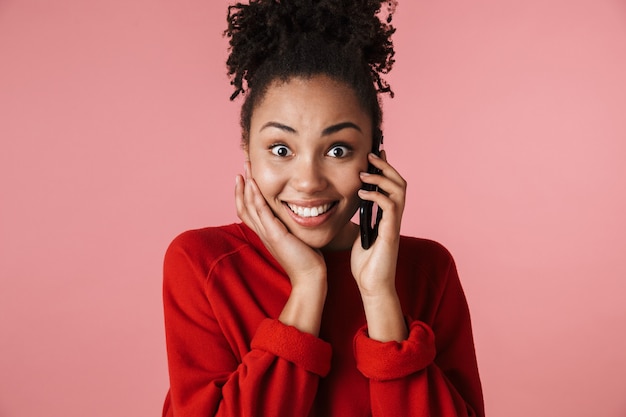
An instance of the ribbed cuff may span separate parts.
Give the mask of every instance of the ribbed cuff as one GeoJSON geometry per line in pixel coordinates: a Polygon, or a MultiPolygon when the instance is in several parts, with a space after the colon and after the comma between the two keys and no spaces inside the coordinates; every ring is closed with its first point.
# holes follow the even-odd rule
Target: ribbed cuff
{"type": "Polygon", "coordinates": [[[288,326],[277,320],[271,319],[265,319],[261,323],[251,343],[251,348],[265,351],[273,354],[297,365],[324,378],[329,373],[331,363],[332,349],[330,344],[308,333],[303,332],[292,326],[288,326]]]}
{"type": "Polygon", "coordinates": [[[433,331],[428,325],[420,321],[412,321],[409,327],[409,336],[407,340],[400,342],[393,341],[387,342],[381,342],[368,338],[366,325],[359,330],[354,339],[354,353],[359,371],[368,378],[380,381],[399,379],[422,370],[432,363],[436,355],[436,350],[433,331]]]}

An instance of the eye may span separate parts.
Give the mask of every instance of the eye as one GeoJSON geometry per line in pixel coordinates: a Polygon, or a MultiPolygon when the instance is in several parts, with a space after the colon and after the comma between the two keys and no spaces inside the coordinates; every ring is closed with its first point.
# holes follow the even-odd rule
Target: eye
{"type": "Polygon", "coordinates": [[[287,146],[278,144],[277,145],[273,145],[270,147],[270,151],[275,155],[281,157],[286,157],[292,155],[292,152],[287,146]]]}
{"type": "Polygon", "coordinates": [[[344,145],[335,145],[328,151],[327,155],[336,158],[340,158],[344,157],[350,152],[350,148],[344,145]]]}

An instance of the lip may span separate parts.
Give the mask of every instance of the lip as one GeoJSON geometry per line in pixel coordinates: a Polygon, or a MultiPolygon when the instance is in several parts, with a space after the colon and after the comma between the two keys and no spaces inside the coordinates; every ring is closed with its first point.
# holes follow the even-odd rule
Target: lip
{"type": "Polygon", "coordinates": [[[336,210],[338,201],[324,200],[316,200],[314,201],[282,201],[283,206],[288,215],[300,226],[311,228],[320,226],[328,220],[336,210]],[[326,212],[314,217],[303,217],[292,211],[288,204],[294,205],[305,208],[312,208],[322,206],[329,204],[330,206],[326,212]]]}

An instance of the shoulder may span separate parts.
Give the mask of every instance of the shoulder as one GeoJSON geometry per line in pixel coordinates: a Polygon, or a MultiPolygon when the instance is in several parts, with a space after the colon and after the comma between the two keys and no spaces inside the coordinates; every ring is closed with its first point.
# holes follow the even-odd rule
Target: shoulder
{"type": "MultiPolygon", "coordinates": [[[[398,257],[396,282],[399,293],[404,294],[404,301],[407,308],[414,308],[418,310],[410,310],[412,317],[431,323],[434,319],[434,315],[443,301],[452,294],[447,289],[451,289],[456,295],[461,294],[459,278],[454,260],[448,249],[441,244],[432,240],[426,239],[402,236],[400,243],[400,248],[398,257]]],[[[460,306],[464,301],[460,298],[456,298],[460,306]]]]}
{"type": "Polygon", "coordinates": [[[221,248],[225,249],[247,244],[248,241],[242,231],[239,224],[230,224],[228,225],[211,227],[189,230],[182,233],[175,237],[169,246],[168,250],[175,248],[187,248],[187,249],[211,247],[221,248]]]}
{"type": "Polygon", "coordinates": [[[165,261],[166,266],[170,263],[176,263],[183,260],[189,262],[197,264],[197,263],[210,264],[222,257],[237,252],[251,244],[243,232],[239,224],[231,224],[229,225],[189,230],[184,232],[175,237],[166,250],[165,261]]]}
{"type": "Polygon", "coordinates": [[[399,259],[406,261],[413,261],[419,263],[426,263],[436,265],[443,267],[449,266],[454,263],[453,257],[447,248],[440,243],[432,240],[421,238],[405,236],[401,236],[399,252],[399,259]]]}
{"type": "Polygon", "coordinates": [[[452,277],[457,277],[456,266],[453,257],[448,249],[441,244],[433,240],[403,236],[401,238],[397,266],[401,274],[416,277],[438,287],[446,285],[447,281],[452,277]]]}

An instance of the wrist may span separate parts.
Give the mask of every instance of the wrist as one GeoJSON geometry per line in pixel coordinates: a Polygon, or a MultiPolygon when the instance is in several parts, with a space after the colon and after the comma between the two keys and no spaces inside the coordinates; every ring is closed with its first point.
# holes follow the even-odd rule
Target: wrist
{"type": "Polygon", "coordinates": [[[304,282],[299,282],[296,284],[292,284],[292,286],[289,298],[306,302],[314,303],[315,301],[324,303],[327,293],[328,288],[326,280],[323,281],[311,282],[312,281],[304,282]]]}
{"type": "Polygon", "coordinates": [[[327,289],[327,279],[326,272],[325,270],[290,276],[291,286],[291,294],[297,293],[308,294],[309,296],[317,294],[322,294],[325,296],[327,289]]]}
{"type": "Polygon", "coordinates": [[[327,292],[327,284],[325,279],[321,280],[310,280],[298,281],[298,284],[292,284],[291,292],[287,301],[278,319],[283,323],[297,328],[303,332],[312,334],[318,336],[321,324],[321,320],[327,292]]]}
{"type": "Polygon", "coordinates": [[[404,340],[408,337],[408,329],[397,293],[394,288],[394,292],[375,295],[362,295],[362,299],[367,323],[369,338],[383,342],[394,341],[400,342],[404,340]]]}
{"type": "Polygon", "coordinates": [[[392,280],[385,280],[385,282],[378,283],[374,285],[364,286],[366,285],[358,285],[359,291],[363,302],[377,302],[384,299],[397,297],[397,292],[395,286],[395,282],[392,280]]]}

